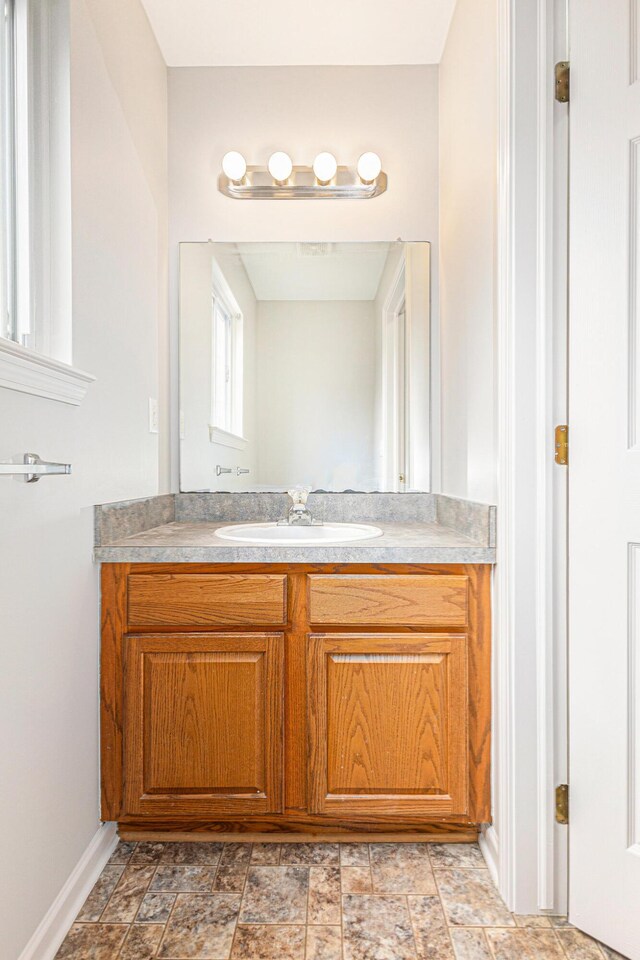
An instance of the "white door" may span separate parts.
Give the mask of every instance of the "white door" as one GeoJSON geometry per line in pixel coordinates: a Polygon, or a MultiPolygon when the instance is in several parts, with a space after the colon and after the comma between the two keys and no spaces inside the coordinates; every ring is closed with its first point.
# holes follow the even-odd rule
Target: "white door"
{"type": "Polygon", "coordinates": [[[396,316],[397,367],[396,380],[396,436],[398,487],[401,491],[407,489],[411,483],[409,475],[409,458],[408,426],[409,422],[408,409],[408,381],[409,377],[408,354],[408,339],[406,305],[404,300],[396,316]]]}
{"type": "Polygon", "coordinates": [[[570,21],[572,85],[570,111],[571,145],[569,572],[570,874],[569,913],[572,923],[634,960],[640,958],[640,194],[640,11],[636,0],[570,0],[570,21]]]}
{"type": "Polygon", "coordinates": [[[408,373],[406,366],[406,319],[405,262],[403,257],[392,291],[383,308],[382,370],[383,374],[383,474],[386,489],[397,492],[406,489],[406,422],[406,392],[408,373]]]}

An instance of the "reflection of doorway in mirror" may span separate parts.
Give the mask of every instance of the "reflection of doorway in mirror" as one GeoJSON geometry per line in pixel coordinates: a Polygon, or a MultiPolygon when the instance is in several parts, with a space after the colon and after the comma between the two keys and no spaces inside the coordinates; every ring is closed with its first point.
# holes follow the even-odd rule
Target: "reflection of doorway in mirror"
{"type": "Polygon", "coordinates": [[[379,415],[381,428],[379,436],[380,475],[381,489],[396,492],[430,490],[430,328],[429,251],[428,244],[403,244],[392,273],[387,280],[380,318],[381,327],[380,346],[380,397],[379,415]]]}
{"type": "Polygon", "coordinates": [[[408,354],[407,350],[408,342],[406,316],[406,299],[404,299],[397,313],[395,322],[397,333],[397,351],[396,398],[395,402],[397,421],[396,435],[397,451],[397,467],[398,483],[400,491],[411,487],[409,474],[410,466],[408,458],[408,453],[410,446],[407,434],[409,422],[408,401],[408,354]]]}
{"type": "Polygon", "coordinates": [[[407,408],[409,376],[408,371],[408,341],[406,295],[406,262],[404,252],[399,261],[390,291],[383,307],[382,368],[383,425],[382,452],[382,476],[384,489],[391,491],[401,491],[411,488],[410,466],[407,455],[410,448],[408,435],[409,417],[407,408]]]}

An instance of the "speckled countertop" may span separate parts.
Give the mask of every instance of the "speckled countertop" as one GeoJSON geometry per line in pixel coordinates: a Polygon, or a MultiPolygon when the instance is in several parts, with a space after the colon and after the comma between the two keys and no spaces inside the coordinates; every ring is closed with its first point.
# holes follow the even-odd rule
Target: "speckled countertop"
{"type": "Polygon", "coordinates": [[[216,537],[217,530],[232,523],[274,519],[283,514],[281,497],[258,503],[241,494],[227,496],[224,502],[214,493],[205,498],[187,500],[190,495],[175,495],[97,507],[95,559],[100,562],[319,563],[495,563],[495,507],[428,495],[416,495],[410,511],[407,507],[409,495],[403,495],[395,517],[393,495],[324,495],[324,499],[317,499],[315,515],[322,519],[373,523],[382,529],[383,535],[374,539],[343,544],[288,545],[240,544],[216,537]],[[350,501],[333,502],[336,497],[351,497],[350,501]]]}
{"type": "Polygon", "coordinates": [[[216,530],[228,525],[208,522],[173,522],[137,534],[96,549],[96,558],[104,562],[224,562],[350,563],[493,563],[496,551],[437,523],[376,523],[383,531],[382,537],[354,543],[299,546],[240,544],[217,538],[216,530]]]}

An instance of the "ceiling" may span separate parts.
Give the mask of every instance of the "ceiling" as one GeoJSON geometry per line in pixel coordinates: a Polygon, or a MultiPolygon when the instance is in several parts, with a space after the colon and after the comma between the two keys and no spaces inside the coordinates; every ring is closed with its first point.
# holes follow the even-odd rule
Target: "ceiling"
{"type": "Polygon", "coordinates": [[[383,242],[359,243],[336,243],[324,244],[275,242],[277,243],[238,243],[237,249],[258,301],[369,301],[375,299],[390,246],[383,242]]]}
{"type": "Polygon", "coordinates": [[[439,63],[456,0],[305,0],[165,0],[142,0],[166,62],[170,66],[238,66],[434,64],[439,63]]]}

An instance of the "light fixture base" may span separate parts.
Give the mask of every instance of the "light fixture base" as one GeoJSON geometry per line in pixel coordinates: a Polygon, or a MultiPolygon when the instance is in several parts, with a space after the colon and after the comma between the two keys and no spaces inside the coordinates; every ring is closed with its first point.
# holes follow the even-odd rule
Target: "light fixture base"
{"type": "Polygon", "coordinates": [[[387,175],[382,171],[372,184],[363,184],[358,175],[356,170],[345,166],[338,166],[336,175],[328,185],[320,185],[317,181],[312,167],[304,166],[294,166],[288,182],[281,184],[274,183],[273,178],[266,168],[249,165],[243,183],[237,184],[232,181],[222,172],[218,179],[218,188],[221,193],[233,199],[372,199],[384,193],[387,189],[387,175]]]}

